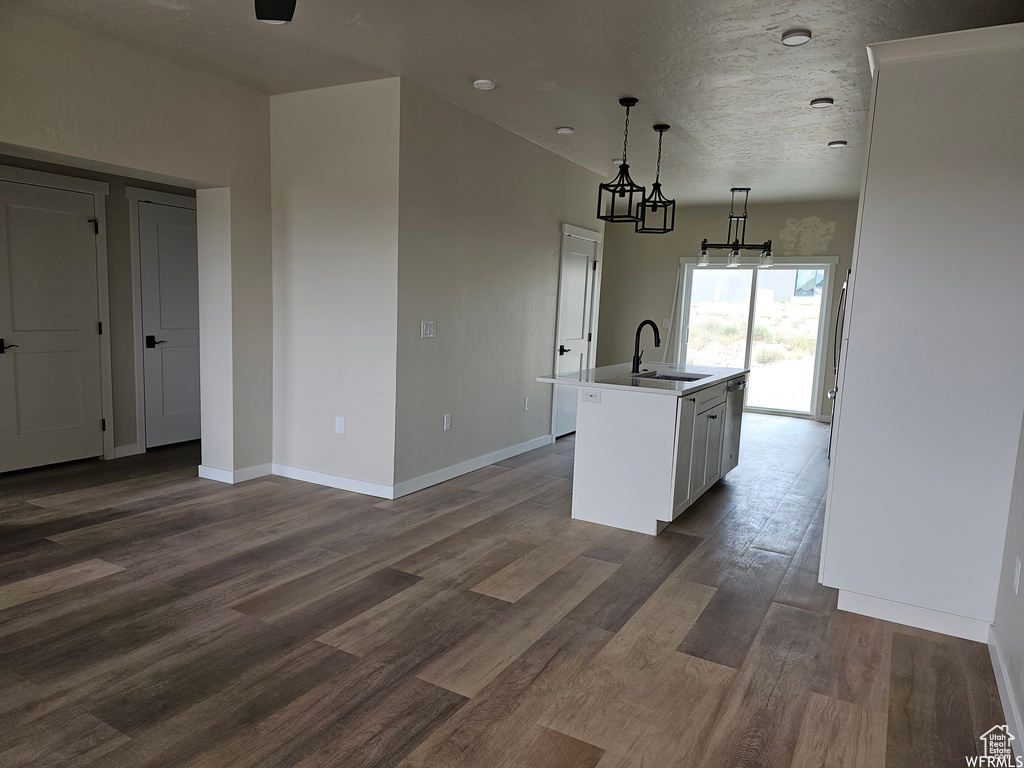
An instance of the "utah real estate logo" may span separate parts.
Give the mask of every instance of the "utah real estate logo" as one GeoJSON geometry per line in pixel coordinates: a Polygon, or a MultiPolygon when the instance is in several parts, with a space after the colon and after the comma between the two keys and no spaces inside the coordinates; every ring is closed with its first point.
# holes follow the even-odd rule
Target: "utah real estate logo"
{"type": "Polygon", "coordinates": [[[996,725],[980,737],[984,745],[984,750],[981,756],[966,756],[967,765],[980,768],[1024,768],[1024,756],[1014,757],[1010,742],[1016,739],[1009,731],[1007,725],[996,725]]]}

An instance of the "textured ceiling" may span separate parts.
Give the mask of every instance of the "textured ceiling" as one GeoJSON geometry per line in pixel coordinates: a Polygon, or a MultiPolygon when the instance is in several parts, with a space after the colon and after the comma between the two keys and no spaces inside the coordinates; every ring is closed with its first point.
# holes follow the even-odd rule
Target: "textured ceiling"
{"type": "Polygon", "coordinates": [[[616,101],[625,94],[641,99],[632,114],[629,156],[635,179],[647,185],[653,180],[657,122],[668,122],[662,177],[665,193],[683,203],[727,202],[730,186],[752,186],[751,203],[789,199],[854,198],[859,191],[870,84],[865,45],[873,42],[1024,21],[1024,3],[1013,0],[647,0],[299,0],[293,23],[277,27],[255,22],[252,0],[18,0],[20,4],[89,30],[272,94],[400,75],[552,151],[610,178],[614,172],[611,160],[621,154],[623,112],[616,101]],[[815,37],[805,47],[785,48],[778,38],[791,27],[810,27],[815,37]],[[812,110],[807,102],[820,95],[836,99],[832,109],[812,110]],[[472,89],[472,81],[485,76],[499,85],[489,93],[472,89]],[[828,150],[825,143],[836,138],[849,141],[847,149],[828,150]],[[558,136],[556,127],[575,126],[575,136],[558,136]]]}

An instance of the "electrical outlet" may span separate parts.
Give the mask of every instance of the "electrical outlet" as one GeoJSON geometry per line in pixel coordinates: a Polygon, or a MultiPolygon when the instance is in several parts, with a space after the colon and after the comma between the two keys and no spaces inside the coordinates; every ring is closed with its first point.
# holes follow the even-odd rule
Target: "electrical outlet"
{"type": "Polygon", "coordinates": [[[452,414],[445,414],[443,422],[443,431],[450,431],[452,427],[452,414]]]}
{"type": "Polygon", "coordinates": [[[1016,561],[1014,579],[1013,586],[1015,594],[1018,594],[1021,571],[1021,561],[1020,557],[1016,557],[1016,561]]]}
{"type": "Polygon", "coordinates": [[[582,392],[582,400],[586,402],[590,402],[601,403],[601,389],[584,389],[582,392]]]}
{"type": "Polygon", "coordinates": [[[525,405],[524,410],[529,412],[530,408],[530,398],[526,396],[525,401],[525,405]]]}
{"type": "Polygon", "coordinates": [[[430,338],[436,338],[436,321],[421,321],[421,338],[425,339],[430,338]]]}
{"type": "Polygon", "coordinates": [[[336,416],[335,421],[335,432],[338,434],[344,434],[345,430],[345,420],[343,416],[336,416]]]}

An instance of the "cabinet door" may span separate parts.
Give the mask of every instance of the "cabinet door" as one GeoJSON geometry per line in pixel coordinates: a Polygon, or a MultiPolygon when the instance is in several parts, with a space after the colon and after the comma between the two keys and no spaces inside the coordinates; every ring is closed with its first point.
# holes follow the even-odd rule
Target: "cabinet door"
{"type": "Polygon", "coordinates": [[[706,487],[721,478],[723,439],[726,407],[724,403],[712,409],[708,416],[708,429],[704,483],[706,487]]]}
{"type": "Polygon", "coordinates": [[[702,492],[705,487],[707,447],[710,419],[708,418],[713,409],[710,409],[697,414],[694,425],[689,490],[689,497],[692,501],[702,492]]]}
{"type": "Polygon", "coordinates": [[[677,417],[676,440],[676,459],[672,508],[669,520],[673,519],[689,505],[690,499],[692,464],[692,453],[696,405],[696,397],[683,397],[679,399],[677,417]]]}

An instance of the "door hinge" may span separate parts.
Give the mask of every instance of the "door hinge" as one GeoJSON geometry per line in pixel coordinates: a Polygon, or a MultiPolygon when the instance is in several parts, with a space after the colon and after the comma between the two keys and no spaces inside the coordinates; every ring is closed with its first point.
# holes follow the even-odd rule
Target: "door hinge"
{"type": "Polygon", "coordinates": [[[99,226],[98,219],[92,218],[87,220],[93,224],[94,230],[94,234],[97,235],[99,234],[99,226]]]}
{"type": "Polygon", "coordinates": [[[98,332],[101,336],[103,333],[103,326],[102,321],[98,322],[98,332]]]}
{"type": "Polygon", "coordinates": [[[104,418],[105,419],[101,419],[101,431],[106,431],[106,419],[104,418]]]}
{"type": "Polygon", "coordinates": [[[597,262],[596,260],[592,262],[592,268],[596,273],[597,267],[597,262]]]}
{"type": "Polygon", "coordinates": [[[590,332],[588,332],[587,338],[588,342],[591,342],[592,340],[592,333],[590,332]]]}

